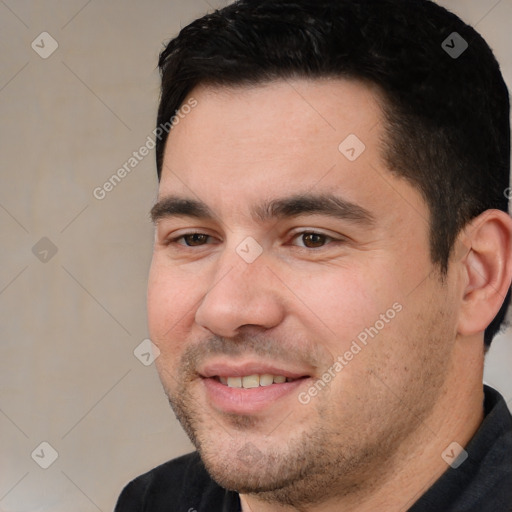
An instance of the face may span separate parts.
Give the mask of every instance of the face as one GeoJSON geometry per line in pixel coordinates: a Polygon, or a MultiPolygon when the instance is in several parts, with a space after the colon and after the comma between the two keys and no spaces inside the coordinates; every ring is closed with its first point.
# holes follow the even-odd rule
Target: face
{"type": "Polygon", "coordinates": [[[250,88],[197,88],[191,95],[198,103],[172,130],[167,143],[157,205],[152,209],[157,231],[148,294],[150,337],[160,350],[156,366],[175,413],[197,447],[211,475],[223,486],[285,504],[314,502],[330,494],[343,493],[394,464],[399,453],[433,411],[448,372],[456,328],[456,312],[450,273],[443,282],[429,259],[428,208],[417,190],[387,170],[382,153],[383,123],[377,92],[356,81],[328,80],[281,81],[250,88]]]}

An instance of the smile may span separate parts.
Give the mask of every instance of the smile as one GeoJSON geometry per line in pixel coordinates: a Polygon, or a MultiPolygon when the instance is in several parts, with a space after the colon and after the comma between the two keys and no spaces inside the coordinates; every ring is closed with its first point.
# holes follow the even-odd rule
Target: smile
{"type": "Polygon", "coordinates": [[[273,384],[281,384],[285,382],[291,382],[298,379],[289,378],[283,375],[261,374],[253,374],[253,375],[230,377],[216,377],[220,383],[231,388],[242,388],[249,389],[262,386],[263,387],[269,386],[273,384]]]}

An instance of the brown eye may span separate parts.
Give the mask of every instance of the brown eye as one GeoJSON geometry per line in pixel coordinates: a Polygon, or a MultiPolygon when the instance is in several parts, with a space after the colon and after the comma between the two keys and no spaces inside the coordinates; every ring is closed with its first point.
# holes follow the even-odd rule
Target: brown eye
{"type": "Polygon", "coordinates": [[[197,233],[191,233],[193,234],[184,235],[182,238],[184,242],[185,245],[190,246],[198,246],[202,245],[207,242],[209,236],[205,234],[197,233]]]}
{"type": "Polygon", "coordinates": [[[304,246],[308,248],[315,248],[322,247],[326,242],[329,237],[325,235],[317,233],[303,233],[301,236],[304,246]]]}

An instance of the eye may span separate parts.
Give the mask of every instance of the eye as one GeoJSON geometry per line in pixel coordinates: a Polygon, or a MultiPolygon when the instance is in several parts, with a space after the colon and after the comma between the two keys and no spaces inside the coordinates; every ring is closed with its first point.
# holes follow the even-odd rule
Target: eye
{"type": "Polygon", "coordinates": [[[294,238],[294,240],[299,240],[303,243],[297,245],[307,248],[313,249],[322,247],[328,243],[328,242],[333,241],[333,238],[324,234],[315,232],[303,232],[297,234],[294,238]]]}
{"type": "Polygon", "coordinates": [[[180,245],[185,245],[191,247],[200,246],[206,244],[211,237],[208,235],[201,233],[191,233],[189,234],[183,235],[171,241],[180,245]]]}

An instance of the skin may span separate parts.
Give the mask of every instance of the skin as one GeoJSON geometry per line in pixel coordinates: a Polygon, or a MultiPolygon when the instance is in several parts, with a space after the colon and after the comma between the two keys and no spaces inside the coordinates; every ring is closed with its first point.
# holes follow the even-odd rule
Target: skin
{"type": "Polygon", "coordinates": [[[240,492],[244,512],[407,510],[448,467],[440,455],[454,440],[464,447],[482,422],[483,331],[497,312],[511,280],[510,258],[511,222],[506,214],[490,209],[461,231],[445,277],[430,260],[428,207],[417,190],[387,169],[382,151],[383,122],[378,91],[359,82],[340,79],[298,80],[231,89],[199,87],[190,94],[199,104],[173,128],[167,143],[159,192],[160,203],[170,196],[201,201],[212,211],[212,218],[176,215],[163,208],[155,210],[156,236],[148,290],[149,335],[160,351],[156,364],[165,390],[177,416],[199,450],[209,472],[221,485],[240,492]],[[210,401],[201,373],[209,362],[220,360],[227,363],[267,362],[308,375],[293,391],[255,412],[235,415],[210,401]],[[256,204],[299,194],[333,194],[362,208],[371,215],[372,222],[308,212],[293,217],[260,219],[252,215],[256,204]],[[363,329],[373,326],[395,303],[402,307],[339,372],[331,369],[336,359],[346,353],[363,329]],[[357,159],[350,162],[338,149],[339,144],[352,132],[367,146],[357,159]],[[248,236],[256,240],[263,252],[248,264],[236,249],[248,236]],[[305,404],[298,400],[330,367],[334,378],[305,404]],[[191,233],[208,235],[182,238],[191,233]],[[302,235],[313,232],[326,237],[302,235]]]}

